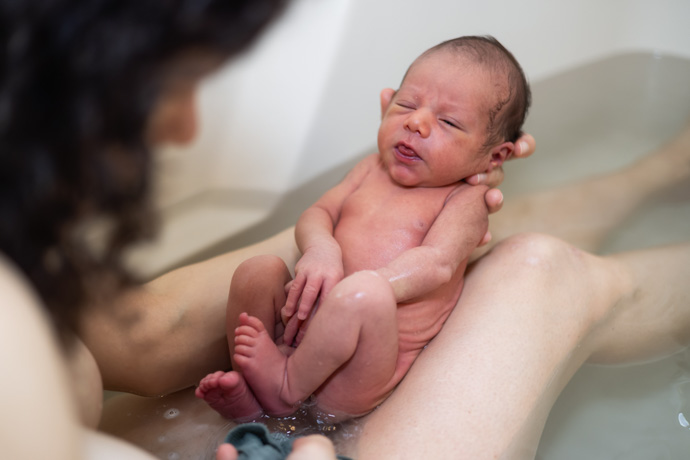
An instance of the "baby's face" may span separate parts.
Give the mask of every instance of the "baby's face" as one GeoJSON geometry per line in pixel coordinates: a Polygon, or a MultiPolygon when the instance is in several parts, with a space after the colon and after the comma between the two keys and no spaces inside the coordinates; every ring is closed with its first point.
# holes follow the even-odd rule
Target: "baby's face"
{"type": "Polygon", "coordinates": [[[410,69],[400,89],[395,94],[382,92],[382,120],[378,135],[379,151],[392,179],[401,185],[433,187],[449,185],[473,174],[485,171],[490,167],[491,155],[484,145],[486,138],[490,104],[494,101],[492,80],[487,72],[463,58],[445,51],[439,51],[417,61],[410,69]]]}

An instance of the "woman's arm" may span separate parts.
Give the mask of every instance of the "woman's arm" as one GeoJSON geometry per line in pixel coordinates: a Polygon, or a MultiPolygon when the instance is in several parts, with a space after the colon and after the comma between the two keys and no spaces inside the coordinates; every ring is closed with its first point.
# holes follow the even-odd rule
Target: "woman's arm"
{"type": "Polygon", "coordinates": [[[225,320],[229,282],[236,267],[244,260],[258,254],[276,254],[290,265],[296,260],[298,252],[294,243],[293,232],[291,228],[263,242],[170,272],[140,287],[129,291],[117,297],[108,305],[91,307],[85,314],[82,323],[82,338],[95,357],[101,371],[105,388],[152,396],[166,394],[192,385],[209,372],[230,367],[226,337],[225,320]]]}

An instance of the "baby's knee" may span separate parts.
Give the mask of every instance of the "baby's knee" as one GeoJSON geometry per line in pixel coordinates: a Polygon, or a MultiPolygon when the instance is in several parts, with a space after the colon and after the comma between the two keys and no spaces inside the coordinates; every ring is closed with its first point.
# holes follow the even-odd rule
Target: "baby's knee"
{"type": "Polygon", "coordinates": [[[350,275],[335,286],[328,297],[329,301],[336,305],[338,310],[345,314],[360,318],[370,318],[377,315],[390,315],[390,311],[395,312],[396,304],[392,288],[389,282],[374,271],[362,271],[350,275]]]}
{"type": "Polygon", "coordinates": [[[280,279],[286,282],[285,278],[289,278],[289,271],[284,261],[279,257],[272,255],[259,255],[243,261],[236,269],[232,278],[232,282],[235,287],[250,286],[255,285],[258,280],[265,280],[273,283],[280,279]]]}

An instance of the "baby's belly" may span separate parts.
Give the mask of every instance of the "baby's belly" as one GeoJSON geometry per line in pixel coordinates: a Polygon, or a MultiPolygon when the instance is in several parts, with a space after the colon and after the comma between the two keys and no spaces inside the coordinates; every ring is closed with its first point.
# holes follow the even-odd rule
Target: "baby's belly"
{"type": "Polygon", "coordinates": [[[398,305],[397,315],[399,335],[399,354],[415,354],[420,352],[438,333],[455,306],[462,290],[463,279],[461,275],[449,283],[441,287],[427,296],[414,302],[404,303],[398,305]]]}

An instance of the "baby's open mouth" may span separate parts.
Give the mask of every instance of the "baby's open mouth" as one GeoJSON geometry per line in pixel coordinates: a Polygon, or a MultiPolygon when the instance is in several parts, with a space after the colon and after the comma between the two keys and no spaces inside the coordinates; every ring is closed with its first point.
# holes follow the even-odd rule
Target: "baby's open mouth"
{"type": "Polygon", "coordinates": [[[419,157],[415,151],[412,147],[404,143],[398,143],[395,148],[397,154],[404,159],[412,160],[414,159],[418,159],[419,157]]]}

